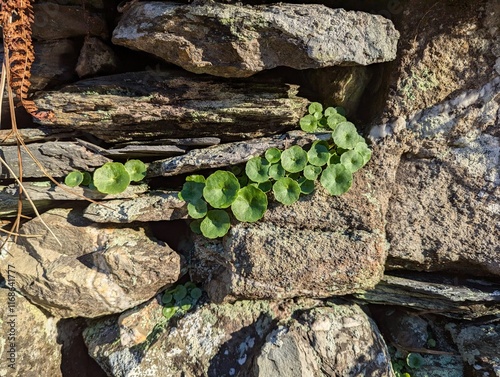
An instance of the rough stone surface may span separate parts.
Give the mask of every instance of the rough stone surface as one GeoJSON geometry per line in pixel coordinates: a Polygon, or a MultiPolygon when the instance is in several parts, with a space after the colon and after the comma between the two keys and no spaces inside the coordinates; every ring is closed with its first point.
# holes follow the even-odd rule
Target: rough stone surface
{"type": "Polygon", "coordinates": [[[259,354],[254,361],[251,372],[244,376],[261,377],[265,376],[282,377],[296,377],[373,376],[394,377],[391,367],[390,358],[386,345],[375,324],[362,310],[359,306],[351,305],[336,305],[332,307],[321,307],[305,312],[286,326],[281,326],[272,331],[268,336],[259,354]]]}
{"type": "Polygon", "coordinates": [[[99,74],[110,74],[117,70],[118,61],[117,56],[111,48],[98,38],[86,36],[84,44],[81,50],[75,70],[79,77],[84,77],[93,76],[99,74]]]}
{"type": "Polygon", "coordinates": [[[255,79],[237,80],[226,80],[190,74],[176,70],[165,72],[147,71],[106,76],[83,80],[55,91],[40,93],[35,100],[38,108],[52,110],[56,116],[53,122],[42,121],[43,125],[60,127],[87,132],[108,142],[117,142],[167,138],[219,137],[223,140],[239,140],[279,133],[288,129],[295,128],[306,110],[307,99],[297,96],[298,86],[255,79]]]}
{"type": "Polygon", "coordinates": [[[457,345],[466,367],[468,374],[473,377],[480,377],[487,376],[496,377],[500,376],[500,324],[491,323],[484,325],[464,325],[458,326],[450,324],[447,328],[457,345]]]}
{"type": "MultiPolygon", "coordinates": [[[[53,177],[65,177],[71,170],[91,171],[107,162],[112,160],[95,153],[84,146],[74,142],[48,141],[50,142],[29,144],[27,147],[48,173],[53,177]]],[[[36,178],[47,177],[44,173],[34,161],[30,157],[24,148],[21,147],[23,163],[23,178],[36,178]]],[[[0,152],[7,163],[14,172],[18,173],[18,153],[17,146],[0,146],[0,152]]],[[[12,178],[10,173],[2,164],[0,167],[0,178],[12,178]]]]}
{"type": "Polygon", "coordinates": [[[209,241],[200,235],[195,238],[193,273],[203,282],[211,299],[217,302],[225,300],[246,299],[280,299],[300,296],[313,297],[325,297],[348,294],[367,289],[376,285],[382,276],[386,254],[386,245],[384,235],[384,210],[387,201],[380,193],[369,167],[355,174],[352,189],[340,197],[331,197],[321,186],[311,195],[306,196],[290,206],[271,203],[262,221],[253,224],[239,223],[231,228],[227,236],[221,240],[209,241]]]}
{"type": "Polygon", "coordinates": [[[118,376],[135,375],[140,376],[152,373],[159,377],[184,376],[189,377],[209,376],[214,377],[227,377],[236,375],[250,364],[254,353],[272,327],[276,317],[275,311],[278,306],[264,301],[241,301],[234,304],[217,305],[213,304],[205,305],[170,323],[161,320],[161,307],[155,300],[139,310],[141,321],[125,327],[123,321],[131,320],[129,312],[122,316],[121,328],[117,318],[96,321],[83,334],[91,355],[109,375],[118,376]]]}
{"type": "Polygon", "coordinates": [[[3,276],[8,265],[15,266],[17,273],[17,289],[35,303],[58,317],[95,317],[120,312],[146,301],[163,288],[175,282],[181,275],[181,257],[173,251],[163,242],[151,240],[146,234],[144,228],[116,228],[100,226],[82,218],[81,210],[72,209],[55,209],[41,215],[45,222],[63,243],[62,247],[48,232],[38,219],[31,220],[22,227],[21,232],[28,235],[39,235],[34,238],[20,238],[17,245],[10,243],[2,250],[0,272],[3,276]]]}
{"type": "Polygon", "coordinates": [[[0,336],[0,376],[17,377],[62,376],[60,368],[61,360],[61,346],[57,341],[57,318],[49,317],[25,298],[14,291],[20,282],[17,270],[12,266],[10,274],[4,271],[2,273],[6,280],[8,289],[0,288],[0,325],[1,329],[0,336]]]}
{"type": "Polygon", "coordinates": [[[105,206],[93,203],[88,206],[84,212],[84,217],[92,221],[103,223],[111,222],[112,223],[130,223],[135,221],[146,222],[151,221],[172,220],[183,219],[187,218],[187,203],[181,200],[177,197],[178,192],[166,192],[152,191],[133,199],[106,201],[105,206]]]}
{"type": "Polygon", "coordinates": [[[303,146],[309,144],[318,139],[325,140],[331,137],[331,133],[325,134],[310,134],[300,131],[291,131],[286,134],[263,138],[257,138],[242,142],[227,143],[203,149],[194,149],[183,155],[153,162],[149,165],[147,175],[151,177],[158,176],[170,176],[188,173],[203,169],[218,168],[237,165],[245,162],[253,157],[263,155],[268,148],[275,147],[281,149],[293,145],[298,145],[303,146]]]}
{"type": "Polygon", "coordinates": [[[393,60],[396,55],[396,46],[399,35],[390,21],[380,16],[359,12],[348,12],[342,9],[333,9],[317,4],[298,5],[281,3],[254,7],[210,2],[197,2],[187,5],[156,2],[140,2],[131,7],[124,15],[113,33],[113,43],[154,54],[189,71],[227,77],[246,77],[263,70],[280,66],[288,66],[296,69],[317,68],[338,65],[366,65],[393,60]]]}

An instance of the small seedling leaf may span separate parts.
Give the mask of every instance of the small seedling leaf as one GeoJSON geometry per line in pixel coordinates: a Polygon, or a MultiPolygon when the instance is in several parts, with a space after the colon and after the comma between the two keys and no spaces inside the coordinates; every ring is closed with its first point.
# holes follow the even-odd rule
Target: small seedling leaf
{"type": "Polygon", "coordinates": [[[354,150],[349,150],[341,155],[340,160],[341,164],[345,166],[347,170],[348,170],[352,173],[353,173],[360,169],[364,164],[364,160],[362,155],[356,151],[354,150]]]}
{"type": "Polygon", "coordinates": [[[337,113],[336,114],[330,115],[327,120],[327,123],[330,128],[334,131],[339,124],[346,121],[346,118],[343,116],[337,113]]]}
{"type": "Polygon", "coordinates": [[[306,132],[314,132],[317,130],[318,126],[318,122],[314,117],[313,115],[307,115],[303,117],[302,117],[299,122],[301,129],[306,132]]]}
{"type": "Polygon", "coordinates": [[[249,179],[253,181],[258,183],[267,181],[269,178],[269,170],[270,164],[268,160],[264,158],[260,157],[255,157],[251,159],[246,163],[245,172],[249,179]]]}
{"type": "Polygon", "coordinates": [[[323,172],[320,179],[321,184],[324,186],[331,195],[340,195],[348,191],[352,184],[352,173],[346,169],[344,165],[340,164],[335,164],[327,167],[323,172]]]}
{"type": "Polygon", "coordinates": [[[207,215],[202,221],[200,227],[201,231],[204,236],[208,238],[213,239],[224,236],[228,231],[230,227],[230,220],[229,216],[226,211],[222,210],[209,210],[207,215]]]}
{"type": "Polygon", "coordinates": [[[173,299],[173,297],[171,293],[167,293],[167,292],[163,294],[162,299],[162,303],[165,304],[171,303],[173,299]]]}
{"type": "Polygon", "coordinates": [[[308,110],[309,114],[313,114],[318,112],[322,113],[323,111],[323,107],[321,103],[317,102],[313,102],[308,106],[308,110]]]}
{"type": "Polygon", "coordinates": [[[337,112],[335,108],[333,107],[329,107],[324,110],[324,116],[327,117],[337,114],[337,112]]]}
{"type": "Polygon", "coordinates": [[[283,168],[287,171],[291,173],[295,173],[300,172],[303,170],[307,163],[308,159],[307,153],[299,146],[296,145],[289,148],[282,152],[281,159],[281,163],[283,168]]]}
{"type": "Polygon", "coordinates": [[[292,204],[298,200],[300,195],[301,190],[299,184],[294,180],[288,177],[277,180],[273,186],[273,192],[276,200],[283,204],[288,205],[292,204]]]}
{"type": "Polygon", "coordinates": [[[332,135],[334,142],[338,147],[346,149],[353,149],[359,141],[359,136],[357,132],[356,128],[353,123],[349,122],[343,122],[338,124],[335,130],[332,135]]]}
{"type": "Polygon", "coordinates": [[[176,308],[178,307],[164,307],[162,311],[163,316],[168,320],[175,316],[176,313],[178,309],[176,308]]]}
{"type": "MultiPolygon", "coordinates": [[[[312,181],[316,180],[321,173],[322,172],[322,168],[320,166],[308,165],[304,168],[304,169],[303,173],[305,178],[312,181]]],[[[328,156],[330,156],[329,153],[328,156]]]]}
{"type": "Polygon", "coordinates": [[[195,302],[202,296],[202,290],[199,288],[195,287],[190,291],[190,295],[195,302]]]}
{"type": "Polygon", "coordinates": [[[307,153],[308,161],[313,165],[321,167],[327,164],[329,157],[330,159],[330,154],[327,143],[323,141],[315,141],[307,153]]]}
{"type": "Polygon", "coordinates": [[[130,180],[134,182],[138,182],[142,180],[146,175],[147,168],[145,164],[141,161],[136,159],[132,159],[127,161],[124,166],[130,176],[130,180]]]}
{"type": "Polygon", "coordinates": [[[271,165],[269,169],[269,177],[275,180],[279,180],[281,178],[285,177],[285,171],[282,166],[281,163],[277,163],[272,165],[271,165]]]}
{"type": "Polygon", "coordinates": [[[281,152],[278,148],[274,148],[273,146],[273,148],[269,148],[265,153],[265,157],[271,164],[279,162],[281,157],[281,152]]]}
{"type": "Polygon", "coordinates": [[[205,183],[196,181],[186,181],[183,186],[182,190],[179,193],[179,198],[189,203],[193,203],[201,199],[203,195],[203,190],[205,186],[205,183]]]}
{"type": "Polygon", "coordinates": [[[80,185],[83,182],[84,178],[84,174],[79,171],[71,171],[65,178],[64,182],[67,186],[71,187],[75,187],[80,185]]]}
{"type": "Polygon", "coordinates": [[[314,182],[313,180],[305,179],[307,178],[303,177],[298,180],[298,181],[301,191],[301,193],[306,195],[310,194],[314,191],[315,187],[314,182]]]}
{"type": "Polygon", "coordinates": [[[101,192],[107,194],[117,194],[123,192],[127,188],[130,183],[130,176],[122,163],[114,162],[109,162],[94,171],[93,179],[95,187],[101,192]]]}
{"type": "Polygon", "coordinates": [[[174,291],[173,294],[173,298],[178,302],[185,298],[187,294],[187,290],[185,286],[183,285],[178,285],[174,291]]]}
{"type": "Polygon", "coordinates": [[[215,208],[226,208],[230,206],[234,200],[240,188],[240,185],[238,180],[233,173],[226,171],[217,171],[212,174],[206,179],[205,186],[203,190],[203,196],[210,205],[215,208]]]}
{"type": "Polygon", "coordinates": [[[208,209],[207,204],[204,200],[200,198],[200,199],[188,203],[187,207],[189,216],[194,219],[200,219],[204,217],[207,213],[208,209]]]}
{"type": "Polygon", "coordinates": [[[255,222],[262,218],[267,208],[268,202],[266,194],[261,190],[254,186],[248,186],[241,189],[231,207],[233,213],[237,220],[244,222],[255,222]]]}

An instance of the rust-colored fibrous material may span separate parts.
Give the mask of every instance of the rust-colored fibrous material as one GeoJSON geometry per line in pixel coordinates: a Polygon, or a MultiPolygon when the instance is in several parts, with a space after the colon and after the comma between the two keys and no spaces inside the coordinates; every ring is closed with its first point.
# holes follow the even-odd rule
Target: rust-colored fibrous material
{"type": "Polygon", "coordinates": [[[1,0],[0,19],[0,25],[3,29],[3,37],[5,58],[10,72],[10,85],[13,91],[26,111],[36,118],[41,119],[49,119],[53,117],[53,113],[49,111],[40,111],[36,106],[32,100],[28,99],[28,92],[30,85],[31,67],[35,59],[34,50],[32,42],[32,31],[31,26],[34,20],[33,8],[31,4],[32,0],[1,0]]]}

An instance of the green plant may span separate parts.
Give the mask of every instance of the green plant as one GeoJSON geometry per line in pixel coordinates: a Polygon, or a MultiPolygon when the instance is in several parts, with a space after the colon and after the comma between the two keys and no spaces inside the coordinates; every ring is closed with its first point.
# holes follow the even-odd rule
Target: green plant
{"type": "Polygon", "coordinates": [[[315,130],[319,128],[328,129],[332,132],[330,140],[317,140],[306,150],[300,146],[294,145],[282,151],[276,148],[270,148],[264,153],[264,157],[256,156],[247,161],[244,169],[238,166],[231,167],[231,171],[217,171],[206,178],[199,175],[188,176],[179,194],[179,198],[188,202],[188,213],[193,220],[190,225],[193,231],[208,238],[216,238],[224,236],[231,227],[231,213],[237,221],[254,222],[262,218],[268,206],[268,195],[273,195],[275,200],[285,205],[290,205],[299,200],[300,196],[310,194],[314,191],[316,180],[332,195],[340,195],[348,191],[352,184],[353,174],[368,162],[371,156],[371,151],[352,123],[346,121],[343,109],[330,107],[323,112],[323,105],[313,102],[309,107],[309,114],[303,117],[300,123],[302,128],[315,130]]]}
{"type": "Polygon", "coordinates": [[[202,295],[201,289],[191,282],[188,282],[184,284],[180,284],[173,288],[166,290],[163,294],[161,301],[164,307],[162,311],[163,316],[168,320],[177,315],[183,315],[189,311],[198,301],[202,295]]]}
{"type": "MultiPolygon", "coordinates": [[[[129,160],[124,164],[117,162],[109,162],[98,168],[94,171],[93,175],[87,172],[71,171],[65,178],[64,183],[70,187],[75,187],[80,185],[92,187],[105,194],[117,194],[122,192],[129,186],[130,182],[139,182],[145,177],[147,168],[145,164],[139,160],[129,160]]],[[[194,214],[196,213],[193,209],[191,212],[194,214]]]]}

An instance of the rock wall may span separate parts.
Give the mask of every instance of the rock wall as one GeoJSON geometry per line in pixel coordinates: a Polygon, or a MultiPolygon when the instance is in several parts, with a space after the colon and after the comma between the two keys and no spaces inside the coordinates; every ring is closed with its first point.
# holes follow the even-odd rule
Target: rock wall
{"type": "MultiPolygon", "coordinates": [[[[36,59],[32,72],[32,95],[38,107],[55,112],[54,120],[33,121],[16,108],[22,137],[49,174],[60,181],[73,169],[92,171],[107,161],[140,158],[149,163],[146,181],[114,196],[86,188],[67,190],[44,179],[45,173],[23,152],[23,185],[42,216],[23,220],[17,242],[8,241],[0,251],[1,376],[284,376],[500,376],[500,350],[500,4],[495,0],[434,2],[428,1],[325,1],[315,4],[248,2],[86,1],[37,1],[33,31],[36,59]],[[186,203],[177,196],[186,175],[239,166],[272,147],[306,146],[326,136],[299,131],[298,123],[312,100],[344,108],[372,148],[372,160],[356,175],[350,192],[333,198],[321,187],[289,207],[272,201],[264,218],[255,224],[239,223],[224,237],[210,241],[189,231],[186,203]],[[182,292],[186,286],[202,288],[201,296],[182,292]]],[[[0,166],[0,226],[6,231],[17,213],[19,190],[10,171],[0,166]]],[[[18,156],[4,101],[0,134],[0,155],[17,172],[18,156]]],[[[24,215],[35,215],[24,197],[24,215]]]]}

